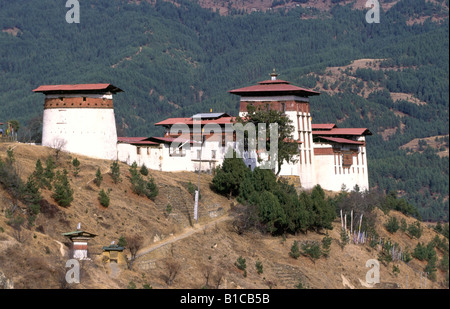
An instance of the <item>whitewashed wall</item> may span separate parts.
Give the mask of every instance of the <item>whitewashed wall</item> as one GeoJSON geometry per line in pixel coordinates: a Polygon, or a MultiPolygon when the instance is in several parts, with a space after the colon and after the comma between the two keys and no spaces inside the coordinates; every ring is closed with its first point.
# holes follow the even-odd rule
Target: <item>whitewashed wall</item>
{"type": "Polygon", "coordinates": [[[43,119],[42,145],[54,148],[58,147],[58,143],[63,142],[64,143],[63,151],[89,156],[95,158],[99,158],[113,160],[117,160],[117,150],[116,146],[117,140],[117,135],[114,111],[113,109],[79,108],[52,108],[44,110],[43,119]]]}

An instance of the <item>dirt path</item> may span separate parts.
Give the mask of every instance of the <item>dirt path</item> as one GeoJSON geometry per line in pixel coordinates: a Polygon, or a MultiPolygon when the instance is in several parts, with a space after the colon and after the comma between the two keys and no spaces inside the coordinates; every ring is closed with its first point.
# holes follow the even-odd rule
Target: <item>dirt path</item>
{"type": "Polygon", "coordinates": [[[64,245],[60,242],[56,240],[54,241],[59,244],[60,248],[60,252],[61,256],[63,256],[64,258],[65,254],[64,245]]]}
{"type": "Polygon", "coordinates": [[[155,250],[167,245],[188,237],[194,234],[202,231],[206,228],[213,226],[218,223],[226,221],[232,219],[228,214],[224,216],[220,217],[209,222],[204,224],[195,226],[191,228],[186,229],[183,233],[166,238],[164,240],[160,241],[138,251],[136,258],[138,258],[155,250]]]}

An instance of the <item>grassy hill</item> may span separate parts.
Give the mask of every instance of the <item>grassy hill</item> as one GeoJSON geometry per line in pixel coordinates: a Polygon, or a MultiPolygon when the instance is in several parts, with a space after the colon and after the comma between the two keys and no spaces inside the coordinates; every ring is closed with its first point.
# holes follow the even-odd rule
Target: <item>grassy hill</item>
{"type": "MultiPolygon", "coordinates": [[[[329,257],[316,259],[301,255],[297,260],[288,255],[295,240],[301,244],[316,241],[320,243],[325,236],[322,232],[274,237],[251,229],[241,234],[236,232],[234,223],[239,217],[239,204],[213,192],[210,187],[212,175],[201,174],[201,194],[198,223],[193,220],[193,198],[188,189],[189,182],[197,184],[198,175],[190,172],[170,173],[151,171],[160,192],[154,201],[131,192],[129,166],[120,163],[122,182],[114,184],[109,173],[111,161],[78,156],[80,171],[77,177],[73,176],[72,154],[60,153],[57,163],[57,170],[65,168],[69,171],[70,184],[74,192],[74,199],[69,207],[58,206],[53,198],[51,190],[41,189],[42,199],[40,212],[32,226],[23,225],[19,242],[17,231],[9,224],[8,211],[15,200],[0,186],[0,272],[13,281],[15,288],[64,288],[65,263],[68,259],[69,249],[67,241],[61,234],[73,230],[80,222],[82,229],[98,235],[90,242],[89,249],[92,260],[83,262],[80,284],[68,286],[75,289],[96,288],[126,288],[132,286],[139,288],[149,285],[155,289],[166,288],[203,288],[206,284],[206,275],[210,287],[234,289],[241,288],[256,288],[295,289],[300,283],[304,287],[318,289],[368,288],[365,281],[367,270],[365,264],[368,259],[377,259],[381,251],[379,246],[348,244],[342,249],[340,245],[340,221],[337,217],[333,224],[333,229],[328,232],[332,239],[329,257]],[[112,267],[99,256],[102,247],[124,236],[139,234],[144,238],[131,271],[125,267],[112,267]],[[97,198],[99,189],[93,182],[98,167],[103,175],[102,189],[110,190],[110,207],[102,207],[97,198]],[[166,279],[169,275],[168,261],[180,267],[171,285],[166,279]],[[246,260],[246,275],[235,264],[240,256],[246,260]],[[263,265],[263,272],[259,274],[256,267],[258,261],[263,265]]],[[[424,279],[420,279],[427,262],[413,259],[408,263],[396,261],[381,265],[381,283],[374,288],[418,288],[425,287],[424,279]]],[[[395,211],[385,214],[377,208],[375,226],[380,237],[395,243],[405,251],[412,252],[419,242],[428,244],[436,237],[445,238],[422,222],[423,232],[419,240],[400,231],[390,234],[384,226],[388,219],[394,216],[400,221],[403,217],[410,226],[417,220],[395,211]]],[[[55,151],[46,147],[14,143],[0,143],[0,157],[6,162],[6,149],[13,149],[17,172],[24,181],[34,170],[36,161],[55,157],[55,151]]],[[[427,288],[442,288],[447,274],[438,268],[435,281],[427,281],[427,288]]],[[[439,264],[444,257],[444,251],[436,249],[439,264]]],[[[26,206],[19,202],[18,214],[26,210],[26,206]]]]}

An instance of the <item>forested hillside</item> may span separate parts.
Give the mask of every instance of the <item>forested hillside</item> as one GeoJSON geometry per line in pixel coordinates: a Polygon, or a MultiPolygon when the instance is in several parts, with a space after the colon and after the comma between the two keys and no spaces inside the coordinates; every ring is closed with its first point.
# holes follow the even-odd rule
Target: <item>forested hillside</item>
{"type": "Polygon", "coordinates": [[[43,84],[108,82],[124,90],[115,97],[116,120],[120,135],[137,136],[155,135],[162,133],[152,124],[167,117],[186,116],[211,110],[237,115],[239,101],[227,90],[250,85],[267,78],[274,67],[282,78],[297,85],[321,90],[322,95],[311,99],[313,122],[333,122],[342,127],[367,127],[375,134],[367,138],[371,188],[396,192],[418,207],[423,219],[448,220],[448,156],[439,156],[438,151],[448,150],[449,54],[448,1],[402,0],[382,3],[379,24],[368,24],[365,19],[365,10],[354,10],[355,2],[333,1],[327,10],[305,6],[287,5],[295,1],[282,1],[269,11],[249,13],[236,9],[223,16],[213,9],[208,10],[189,0],[137,2],[114,0],[80,1],[80,24],[68,24],[65,19],[66,12],[65,1],[0,1],[0,123],[15,118],[22,124],[19,132],[23,140],[38,139],[43,97],[30,91],[43,84]],[[422,151],[415,151],[402,147],[412,140],[444,136],[439,150],[422,143],[422,151]],[[377,58],[377,64],[370,66],[371,60],[364,67],[352,68],[352,60],[377,58]]]}

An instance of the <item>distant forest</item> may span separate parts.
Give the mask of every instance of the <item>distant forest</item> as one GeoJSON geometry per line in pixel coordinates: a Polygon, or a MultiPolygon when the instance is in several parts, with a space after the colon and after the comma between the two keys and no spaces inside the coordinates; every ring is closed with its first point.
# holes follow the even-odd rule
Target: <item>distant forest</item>
{"type": "Polygon", "coordinates": [[[42,84],[111,83],[125,91],[114,97],[116,118],[119,135],[136,136],[160,135],[162,131],[153,124],[168,117],[186,117],[210,110],[238,115],[239,98],[226,92],[232,89],[247,86],[267,78],[274,67],[282,78],[302,87],[317,88],[327,67],[348,65],[355,59],[383,59],[379,69],[367,68],[347,72],[346,78],[323,86],[336,91],[332,94],[324,92],[311,100],[313,123],[332,122],[341,127],[367,127],[375,135],[367,137],[370,183],[372,189],[395,192],[417,207],[423,220],[448,220],[449,158],[437,156],[437,150],[426,146],[423,152],[410,152],[398,148],[414,139],[449,134],[449,43],[448,0],[441,3],[422,0],[401,0],[386,11],[381,10],[379,24],[368,24],[365,19],[365,11],[352,9],[352,5],[336,5],[329,11],[298,7],[290,10],[273,10],[267,13],[232,10],[228,16],[221,16],[216,12],[202,8],[193,1],[177,0],[177,5],[163,1],[133,3],[129,1],[111,0],[80,1],[80,24],[68,24],[64,18],[68,10],[64,1],[14,1],[0,0],[0,122],[14,119],[20,122],[19,134],[23,141],[39,141],[42,116],[43,96],[31,91],[42,84]],[[407,93],[427,104],[417,105],[405,100],[394,101],[390,93],[407,93]],[[365,97],[361,95],[361,89],[367,86],[378,89],[365,97]],[[387,138],[380,134],[391,128],[393,132],[387,138]],[[422,22],[411,23],[414,18],[422,22]]]}

